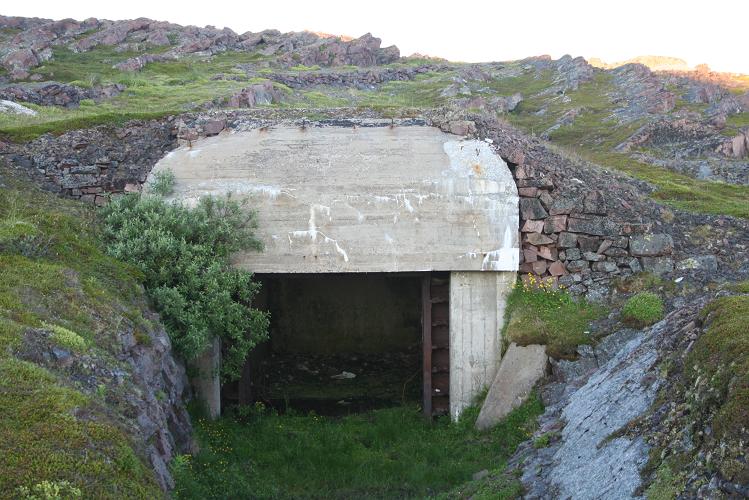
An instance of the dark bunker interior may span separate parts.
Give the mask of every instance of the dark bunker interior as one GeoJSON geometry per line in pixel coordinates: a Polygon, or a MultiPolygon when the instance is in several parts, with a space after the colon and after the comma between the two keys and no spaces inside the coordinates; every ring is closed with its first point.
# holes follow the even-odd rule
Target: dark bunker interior
{"type": "Polygon", "coordinates": [[[269,339],[257,346],[249,356],[241,379],[237,382],[223,385],[222,394],[224,405],[262,403],[279,411],[314,412],[321,415],[341,415],[373,409],[420,402],[422,398],[422,276],[417,273],[328,273],[324,274],[256,274],[254,278],[263,285],[253,305],[270,313],[269,339]]]}

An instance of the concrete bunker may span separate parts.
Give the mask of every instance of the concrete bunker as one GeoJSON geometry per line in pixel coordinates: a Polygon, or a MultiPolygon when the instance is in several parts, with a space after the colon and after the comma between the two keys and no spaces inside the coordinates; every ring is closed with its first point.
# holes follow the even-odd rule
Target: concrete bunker
{"type": "MultiPolygon", "coordinates": [[[[430,415],[449,412],[455,419],[481,389],[491,384],[499,363],[505,298],[515,279],[519,260],[517,188],[508,167],[487,142],[466,139],[417,123],[393,125],[386,121],[285,124],[222,134],[179,147],[160,161],[153,170],[171,169],[176,177],[174,197],[190,204],[203,195],[249,195],[259,220],[258,235],[264,243],[264,251],[240,253],[232,257],[235,265],[255,272],[267,286],[260,306],[276,310],[270,345],[292,334],[290,345],[303,344],[317,348],[325,344],[317,322],[309,322],[309,315],[328,316],[346,342],[360,343],[366,338],[398,344],[402,337],[420,342],[420,381],[424,412],[430,415]],[[304,306],[304,299],[325,292],[337,287],[338,299],[319,302],[317,314],[304,306]],[[357,297],[370,307],[352,316],[330,305],[338,301],[351,307],[357,297]],[[377,339],[376,328],[388,330],[377,339]]],[[[217,379],[209,377],[196,385],[214,416],[220,412],[220,390],[217,379]]],[[[203,356],[202,363],[209,368],[218,364],[220,348],[216,346],[203,356]]],[[[253,378],[252,358],[246,370],[246,378],[253,378]]],[[[241,400],[248,391],[240,387],[234,397],[241,400]]]]}

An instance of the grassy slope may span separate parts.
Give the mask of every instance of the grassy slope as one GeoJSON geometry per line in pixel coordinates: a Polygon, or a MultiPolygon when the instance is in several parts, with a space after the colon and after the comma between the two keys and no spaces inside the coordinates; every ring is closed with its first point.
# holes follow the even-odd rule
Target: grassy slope
{"type": "Polygon", "coordinates": [[[78,109],[67,109],[45,106],[27,105],[37,111],[37,116],[0,115],[0,135],[15,141],[26,141],[48,132],[57,133],[104,123],[121,123],[129,119],[140,118],[153,118],[187,111],[215,98],[225,97],[259,80],[245,77],[241,81],[227,80],[211,80],[211,76],[222,73],[244,76],[234,68],[239,63],[256,62],[263,57],[253,53],[229,52],[207,59],[190,57],[177,61],[151,63],[139,73],[128,73],[113,69],[112,65],[138,53],[116,53],[112,48],[100,47],[85,53],[75,53],[63,48],[55,49],[55,58],[35,70],[46,79],[87,87],[95,84],[121,83],[127,85],[127,90],[115,98],[96,103],[84,100],[78,109]]]}
{"type": "Polygon", "coordinates": [[[745,281],[727,287],[740,295],[724,296],[713,300],[700,313],[701,319],[706,322],[705,331],[696,341],[683,364],[683,371],[679,368],[679,363],[667,360],[662,368],[672,382],[666,392],[661,394],[657,408],[665,402],[670,406],[661,435],[656,436],[656,446],[651,449],[649,461],[645,468],[644,477],[655,471],[654,479],[646,491],[647,499],[674,499],[689,487],[693,490],[697,485],[686,483],[690,474],[695,470],[708,476],[717,471],[724,480],[740,484],[749,483],[749,466],[746,461],[746,444],[749,440],[749,328],[749,282],[745,281]]]}
{"type": "Polygon", "coordinates": [[[720,456],[716,458],[717,466],[725,478],[743,484],[749,483],[749,466],[746,462],[746,444],[749,437],[749,327],[749,294],[719,298],[710,303],[700,314],[709,322],[706,333],[698,339],[687,360],[686,366],[692,366],[692,380],[695,385],[699,384],[698,379],[709,380],[710,391],[696,398],[697,414],[703,416],[712,428],[713,434],[705,440],[715,448],[720,449],[720,456]]]}
{"type": "MultiPolygon", "coordinates": [[[[247,423],[226,417],[216,422],[198,421],[197,428],[202,453],[191,459],[181,461],[176,473],[178,498],[371,498],[421,498],[443,492],[446,497],[460,497],[460,484],[469,481],[474,473],[484,469],[501,471],[517,445],[531,435],[536,417],[543,410],[536,396],[516,410],[494,429],[484,433],[476,431],[473,425],[478,409],[472,407],[456,425],[443,418],[432,424],[427,423],[415,407],[393,408],[339,418],[308,416],[256,414],[247,423]]],[[[513,492],[519,491],[516,483],[507,487],[513,492]]]]}
{"type": "Polygon", "coordinates": [[[114,332],[122,322],[134,325],[136,333],[144,320],[135,304],[143,303],[142,293],[132,270],[104,255],[93,235],[96,231],[91,210],[76,203],[64,201],[25,186],[7,187],[11,180],[0,170],[0,207],[0,497],[10,498],[20,486],[30,487],[42,481],[68,481],[88,498],[155,498],[162,495],[149,469],[138,459],[128,438],[112,420],[101,394],[86,393],[62,374],[17,357],[25,336],[35,342],[50,342],[79,354],[107,360],[113,368],[119,366],[114,356],[118,349],[114,332]]]}
{"type": "Polygon", "coordinates": [[[565,93],[568,100],[563,101],[554,96],[534,96],[521,103],[516,111],[508,115],[509,121],[525,131],[539,133],[548,129],[570,109],[581,109],[580,115],[570,124],[563,126],[550,133],[549,137],[553,144],[559,145],[562,152],[574,158],[580,158],[633,176],[651,183],[658,189],[653,195],[656,199],[674,207],[694,212],[731,215],[749,219],[749,187],[732,185],[720,182],[703,181],[660,167],[633,160],[626,154],[614,152],[613,148],[635,132],[643,123],[635,121],[621,126],[610,117],[615,106],[608,97],[612,84],[608,74],[599,74],[593,81],[580,85],[578,90],[565,93]],[[536,114],[543,106],[548,110],[541,116],[536,114]]]}

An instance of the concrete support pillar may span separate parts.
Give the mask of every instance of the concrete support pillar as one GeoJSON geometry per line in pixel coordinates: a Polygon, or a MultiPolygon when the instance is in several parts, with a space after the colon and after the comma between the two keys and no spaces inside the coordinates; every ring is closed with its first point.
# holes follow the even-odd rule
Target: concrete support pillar
{"type": "Polygon", "coordinates": [[[192,383],[199,401],[203,406],[209,419],[215,419],[219,417],[221,413],[221,387],[220,378],[221,346],[220,339],[216,336],[210,345],[193,363],[196,372],[192,379],[192,383]]]}
{"type": "Polygon", "coordinates": [[[503,326],[506,300],[516,279],[516,272],[502,272],[473,271],[469,272],[452,272],[450,280],[450,413],[453,420],[457,419],[465,408],[471,404],[480,391],[491,384],[496,374],[501,357],[501,331],[503,326]]]}

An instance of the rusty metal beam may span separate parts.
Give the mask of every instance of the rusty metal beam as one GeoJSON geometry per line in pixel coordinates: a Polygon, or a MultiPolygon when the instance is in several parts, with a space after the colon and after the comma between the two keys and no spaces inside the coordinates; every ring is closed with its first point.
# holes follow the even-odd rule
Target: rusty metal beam
{"type": "Polygon", "coordinates": [[[422,278],[422,322],[423,356],[423,412],[426,417],[431,419],[432,415],[432,318],[431,311],[432,307],[431,298],[431,273],[425,273],[422,278]]]}

